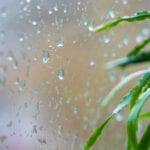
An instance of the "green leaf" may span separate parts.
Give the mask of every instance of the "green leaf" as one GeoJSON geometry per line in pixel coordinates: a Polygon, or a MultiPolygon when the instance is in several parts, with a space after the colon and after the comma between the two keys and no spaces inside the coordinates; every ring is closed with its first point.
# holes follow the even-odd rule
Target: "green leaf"
{"type": "Polygon", "coordinates": [[[140,141],[138,145],[138,150],[149,150],[150,148],[150,125],[149,123],[140,141]]]}
{"type": "Polygon", "coordinates": [[[140,114],[139,118],[142,119],[150,118],[150,112],[145,112],[147,113],[140,114]]]}
{"type": "Polygon", "coordinates": [[[150,37],[146,38],[146,39],[142,41],[143,42],[139,44],[134,47],[127,55],[127,56],[131,56],[136,54],[140,52],[150,41],[150,37]]]}
{"type": "Polygon", "coordinates": [[[123,98],[114,110],[112,114],[103,122],[93,131],[85,143],[83,147],[83,150],[89,150],[94,144],[97,140],[99,136],[100,136],[102,132],[105,127],[114,116],[118,113],[126,106],[129,104],[131,97],[130,91],[126,96],[123,97],[123,98]]]}
{"type": "Polygon", "coordinates": [[[119,88],[120,89],[131,80],[147,72],[149,72],[150,74],[150,68],[146,70],[143,70],[133,73],[129,75],[116,85],[108,94],[104,99],[102,102],[102,106],[106,106],[112,98],[117,92],[118,90],[119,92],[119,88]]]}
{"type": "Polygon", "coordinates": [[[142,53],[129,56],[118,59],[114,61],[108,63],[107,65],[109,68],[118,67],[126,67],[128,65],[135,64],[139,63],[150,62],[150,51],[146,52],[144,52],[142,53]]]}
{"type": "MultiPolygon", "coordinates": [[[[89,150],[93,145],[101,134],[104,128],[109,122],[113,117],[115,115],[121,111],[124,107],[128,105],[133,98],[134,95],[136,99],[137,97],[135,96],[135,92],[133,91],[135,91],[139,92],[139,88],[138,90],[137,86],[140,83],[137,83],[134,87],[129,93],[128,91],[128,94],[122,98],[122,99],[114,110],[112,114],[102,123],[93,131],[87,140],[84,145],[83,150],[89,150]]],[[[143,87],[146,79],[148,73],[144,75],[144,78],[145,80],[143,80],[143,77],[139,82],[141,82],[144,84],[140,84],[140,87],[141,85],[143,87]]],[[[150,76],[150,73],[149,74],[150,76]]]]}
{"type": "Polygon", "coordinates": [[[85,143],[83,147],[83,150],[89,150],[96,141],[97,139],[101,134],[104,128],[108,123],[112,117],[114,115],[112,115],[109,117],[101,124],[93,131],[85,143]]]}
{"type": "Polygon", "coordinates": [[[138,11],[140,12],[136,12],[134,15],[130,16],[118,17],[115,19],[109,21],[105,23],[100,25],[101,26],[97,26],[94,30],[96,32],[100,32],[107,29],[111,28],[117,25],[122,22],[134,22],[143,20],[148,19],[150,19],[150,11],[138,11]]]}
{"type": "Polygon", "coordinates": [[[135,104],[130,113],[128,118],[127,125],[128,143],[128,146],[129,150],[138,150],[138,144],[136,134],[138,122],[140,112],[143,106],[148,99],[150,95],[150,88],[148,89],[146,90],[148,91],[146,91],[140,96],[139,101],[135,104]]]}
{"type": "Polygon", "coordinates": [[[132,96],[130,102],[130,111],[132,108],[135,104],[138,99],[139,96],[144,88],[150,81],[150,73],[148,72],[149,73],[145,73],[142,78],[138,81],[136,85],[132,90],[132,96]]]}

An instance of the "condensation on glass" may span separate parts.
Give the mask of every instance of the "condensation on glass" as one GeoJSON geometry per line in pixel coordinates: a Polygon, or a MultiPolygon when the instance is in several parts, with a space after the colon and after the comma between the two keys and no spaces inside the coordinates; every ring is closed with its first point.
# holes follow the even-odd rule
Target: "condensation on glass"
{"type": "MultiPolygon", "coordinates": [[[[60,150],[80,150],[89,133],[111,112],[114,106],[112,102],[107,108],[101,108],[101,101],[113,86],[132,70],[109,70],[104,67],[107,62],[125,54],[129,50],[137,43],[141,42],[144,38],[150,34],[149,23],[148,21],[130,24],[126,23],[107,31],[100,33],[93,33],[93,28],[103,22],[118,16],[129,15],[138,10],[149,9],[150,4],[149,1],[139,0],[134,1],[124,0],[107,1],[101,0],[28,0],[1,0],[0,3],[0,150],[60,150]]],[[[119,124],[112,121],[111,127],[103,135],[103,139],[99,140],[93,149],[102,149],[121,150],[125,144],[125,138],[119,132],[125,132],[123,124],[125,115],[122,113],[115,117],[119,124]],[[114,130],[121,131],[116,133],[114,130]]]]}

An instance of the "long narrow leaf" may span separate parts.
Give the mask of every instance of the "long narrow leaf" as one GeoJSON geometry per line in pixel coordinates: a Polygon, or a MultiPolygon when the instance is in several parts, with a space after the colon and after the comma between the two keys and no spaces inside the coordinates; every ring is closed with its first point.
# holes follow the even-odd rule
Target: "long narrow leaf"
{"type": "Polygon", "coordinates": [[[124,21],[129,22],[134,22],[143,20],[148,19],[150,19],[150,11],[142,11],[138,12],[131,16],[118,17],[115,19],[109,21],[101,25],[96,27],[94,30],[95,32],[99,32],[113,27],[117,25],[122,22],[126,22],[124,21]]]}
{"type": "Polygon", "coordinates": [[[127,125],[128,142],[129,146],[128,144],[128,148],[130,148],[130,150],[137,150],[138,146],[138,144],[136,134],[137,126],[139,115],[140,112],[143,106],[148,99],[150,95],[150,87],[148,90],[143,93],[140,97],[138,102],[135,104],[130,113],[128,118],[127,125]]]}
{"type": "Polygon", "coordinates": [[[150,148],[150,125],[149,123],[140,141],[138,146],[138,150],[149,150],[150,148]]]}
{"type": "Polygon", "coordinates": [[[147,72],[150,72],[150,68],[146,69],[148,70],[143,70],[133,73],[129,75],[116,85],[109,93],[104,99],[102,102],[102,106],[106,106],[108,103],[119,89],[120,89],[131,80],[147,72]]]}
{"type": "Polygon", "coordinates": [[[97,139],[101,134],[104,128],[108,123],[112,117],[114,115],[112,115],[109,117],[101,124],[95,129],[89,137],[85,144],[84,145],[83,150],[89,150],[93,145],[96,141],[97,139]]]}
{"type": "MultiPolygon", "coordinates": [[[[84,145],[83,150],[89,150],[93,145],[101,134],[103,130],[108,123],[112,118],[115,115],[121,111],[125,106],[129,105],[130,102],[133,97],[134,93],[133,90],[139,92],[139,89],[138,88],[134,88],[136,87],[138,87],[136,86],[140,84],[138,82],[131,91],[130,92],[129,91],[127,95],[122,98],[124,99],[122,99],[114,110],[112,114],[103,122],[93,131],[87,140],[84,145]]],[[[141,80],[144,82],[142,83],[146,83],[141,79],[140,82],[141,80]]],[[[142,87],[144,84],[141,84],[142,87]]],[[[146,79],[146,78],[147,77],[143,78],[146,79]]]]}
{"type": "Polygon", "coordinates": [[[143,42],[139,44],[134,47],[127,55],[127,56],[131,56],[136,54],[140,52],[150,41],[150,37],[146,38],[146,39],[142,41],[143,42]]]}
{"type": "Polygon", "coordinates": [[[130,102],[130,111],[132,108],[135,104],[138,99],[138,98],[142,91],[145,87],[150,81],[150,72],[146,73],[145,73],[142,78],[138,81],[136,85],[132,90],[132,96],[130,102]]]}
{"type": "Polygon", "coordinates": [[[147,113],[140,114],[139,118],[141,119],[145,119],[150,118],[150,112],[145,112],[147,113]]]}
{"type": "Polygon", "coordinates": [[[139,63],[150,62],[150,51],[146,52],[144,52],[142,53],[129,56],[118,59],[114,61],[108,63],[107,66],[108,68],[119,67],[124,67],[128,65],[135,64],[139,63]]]}

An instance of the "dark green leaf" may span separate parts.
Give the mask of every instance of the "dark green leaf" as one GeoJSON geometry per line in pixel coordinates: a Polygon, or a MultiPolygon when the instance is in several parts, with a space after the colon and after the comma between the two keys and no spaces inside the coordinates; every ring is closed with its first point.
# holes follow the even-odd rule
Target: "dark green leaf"
{"type": "Polygon", "coordinates": [[[136,85],[132,90],[132,94],[130,102],[130,111],[132,108],[135,104],[138,99],[138,98],[141,93],[143,89],[147,84],[148,83],[150,82],[150,72],[146,73],[145,73],[142,78],[138,81],[136,85]]]}
{"type": "Polygon", "coordinates": [[[149,150],[150,148],[150,125],[149,123],[140,141],[138,146],[138,150],[149,150]]]}
{"type": "Polygon", "coordinates": [[[150,37],[147,38],[141,43],[135,46],[127,55],[127,56],[131,56],[136,54],[140,52],[150,41],[150,37]]]}
{"type": "Polygon", "coordinates": [[[136,134],[138,122],[140,112],[143,106],[148,99],[150,95],[150,87],[148,90],[143,93],[140,97],[138,102],[134,105],[129,115],[127,123],[127,127],[128,141],[128,148],[131,150],[137,150],[138,146],[138,144],[136,134]]]}
{"type": "Polygon", "coordinates": [[[128,65],[139,63],[150,62],[150,51],[146,52],[145,52],[138,54],[132,55],[127,57],[121,58],[111,62],[109,62],[107,66],[110,68],[117,67],[124,67],[128,65]]]}
{"type": "Polygon", "coordinates": [[[106,126],[113,116],[120,112],[122,109],[130,103],[131,99],[133,99],[133,97],[134,95],[136,99],[137,97],[136,98],[135,93],[134,91],[140,92],[139,91],[138,87],[137,89],[137,84],[138,86],[140,81],[141,82],[144,84],[140,84],[140,86],[142,86],[143,88],[146,78],[147,80],[147,74],[149,74],[150,76],[150,73],[146,73],[144,76],[145,81],[144,79],[143,81],[143,78],[139,81],[130,92],[127,92],[129,93],[125,96],[123,98],[113,112],[111,116],[110,116],[102,123],[93,131],[89,137],[84,145],[83,150],[89,150],[96,141],[101,134],[105,126],[106,126]]]}
{"type": "Polygon", "coordinates": [[[97,139],[101,134],[104,128],[108,123],[112,117],[114,115],[112,115],[109,117],[101,124],[94,130],[87,140],[83,147],[83,150],[89,150],[96,141],[97,139]]]}

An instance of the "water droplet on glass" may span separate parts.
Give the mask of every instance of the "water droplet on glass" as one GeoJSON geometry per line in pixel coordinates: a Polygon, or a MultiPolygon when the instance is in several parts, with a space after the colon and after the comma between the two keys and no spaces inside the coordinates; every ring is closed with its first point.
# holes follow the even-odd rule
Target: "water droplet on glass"
{"type": "Polygon", "coordinates": [[[89,31],[93,32],[94,30],[93,25],[89,25],[88,27],[89,31]]]}
{"type": "Polygon", "coordinates": [[[123,4],[126,5],[128,2],[128,0],[123,0],[123,4]]]}
{"type": "Polygon", "coordinates": [[[115,16],[114,8],[111,6],[109,10],[109,14],[111,18],[114,18],[115,16]]]}
{"type": "Polygon", "coordinates": [[[20,92],[23,91],[23,90],[25,86],[25,81],[19,81],[17,85],[18,85],[18,89],[20,92]]]}
{"type": "Polygon", "coordinates": [[[53,11],[58,11],[58,6],[56,4],[53,9],[55,10],[53,11]]]}
{"type": "Polygon", "coordinates": [[[95,61],[92,59],[89,60],[89,65],[92,66],[96,65],[95,64],[95,61]]]}
{"type": "Polygon", "coordinates": [[[37,25],[37,23],[38,22],[34,21],[33,20],[32,25],[36,26],[34,25],[37,25]]]}
{"type": "Polygon", "coordinates": [[[39,10],[41,9],[41,8],[38,4],[36,8],[39,10]]]}
{"type": "Polygon", "coordinates": [[[123,120],[123,116],[119,113],[115,115],[116,120],[119,122],[121,122],[123,120]]]}
{"type": "Polygon", "coordinates": [[[64,9],[64,13],[67,13],[67,9],[64,9]]]}
{"type": "Polygon", "coordinates": [[[30,3],[32,1],[30,0],[26,0],[27,3],[30,3]]]}
{"type": "Polygon", "coordinates": [[[103,38],[103,42],[106,43],[106,44],[110,42],[110,38],[108,36],[104,35],[103,38]]]}
{"type": "Polygon", "coordinates": [[[59,67],[57,71],[58,71],[58,79],[60,80],[64,80],[64,70],[63,69],[59,67]]]}
{"type": "Polygon", "coordinates": [[[139,35],[136,37],[136,42],[139,43],[143,41],[143,36],[139,35]]]}
{"type": "Polygon", "coordinates": [[[3,7],[1,10],[1,16],[2,18],[6,18],[7,16],[7,14],[6,9],[7,11],[6,7],[3,7]]]}
{"type": "Polygon", "coordinates": [[[38,141],[40,144],[46,144],[46,140],[44,139],[39,138],[38,141]]]}
{"type": "Polygon", "coordinates": [[[9,128],[12,127],[13,122],[11,121],[7,124],[7,128],[8,126],[9,128]]]}
{"type": "Polygon", "coordinates": [[[74,114],[77,114],[78,110],[77,105],[74,105],[72,108],[74,114]]]}
{"type": "Polygon", "coordinates": [[[64,45],[64,38],[62,37],[58,37],[56,40],[56,46],[59,47],[63,47],[64,45]]]}
{"type": "Polygon", "coordinates": [[[110,70],[109,73],[109,78],[113,83],[115,80],[115,75],[114,70],[110,70]]]}
{"type": "Polygon", "coordinates": [[[50,11],[49,9],[48,14],[50,14],[51,16],[52,12],[51,9],[50,11]]]}
{"type": "Polygon", "coordinates": [[[78,138],[77,134],[74,134],[72,138],[72,145],[71,143],[72,150],[75,149],[75,146],[77,142],[77,138],[78,138]]]}
{"type": "Polygon", "coordinates": [[[49,60],[50,56],[48,51],[47,50],[43,50],[42,49],[41,54],[43,60],[43,64],[44,62],[46,64],[49,60]]]}
{"type": "Polygon", "coordinates": [[[62,131],[63,129],[61,125],[58,125],[57,128],[57,132],[60,137],[62,135],[62,131]]]}

